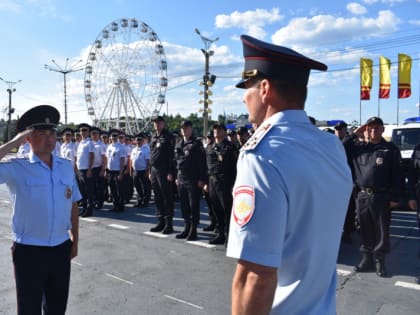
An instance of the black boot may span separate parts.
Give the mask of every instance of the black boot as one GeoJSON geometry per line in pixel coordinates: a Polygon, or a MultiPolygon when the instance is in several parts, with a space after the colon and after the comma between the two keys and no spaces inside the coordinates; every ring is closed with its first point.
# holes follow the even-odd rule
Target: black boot
{"type": "Polygon", "coordinates": [[[376,273],[379,277],[386,277],[387,275],[387,273],[385,265],[385,258],[383,257],[378,257],[375,259],[375,263],[376,273]]]}
{"type": "Polygon", "coordinates": [[[374,267],[373,258],[372,254],[366,253],[364,253],[361,262],[355,267],[355,271],[360,272],[372,271],[374,267]]]}
{"type": "Polygon", "coordinates": [[[165,222],[163,216],[159,216],[158,218],[158,222],[155,226],[150,229],[151,232],[161,232],[165,227],[165,222]]]}
{"type": "Polygon", "coordinates": [[[165,219],[165,225],[162,232],[164,234],[169,234],[173,233],[173,229],[172,216],[166,216],[165,219]]]}
{"type": "Polygon", "coordinates": [[[209,225],[203,228],[203,231],[209,232],[214,231],[214,230],[216,226],[215,222],[213,220],[209,225]]]}
{"type": "Polygon", "coordinates": [[[189,234],[190,229],[191,225],[190,222],[185,222],[184,228],[182,232],[177,234],[175,237],[178,239],[183,239],[187,238],[187,237],[189,234]]]}
{"type": "Polygon", "coordinates": [[[210,244],[216,245],[217,244],[224,244],[226,240],[224,230],[224,228],[217,227],[217,232],[216,237],[210,240],[209,243],[210,244]]]}
{"type": "Polygon", "coordinates": [[[191,224],[191,225],[187,238],[188,241],[193,241],[197,240],[198,236],[197,238],[197,224],[191,224]]]}

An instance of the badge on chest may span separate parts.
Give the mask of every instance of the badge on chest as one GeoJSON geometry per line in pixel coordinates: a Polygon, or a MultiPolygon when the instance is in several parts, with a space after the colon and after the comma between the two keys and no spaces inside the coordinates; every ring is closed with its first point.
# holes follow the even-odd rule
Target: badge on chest
{"type": "Polygon", "coordinates": [[[70,187],[66,187],[65,192],[65,197],[68,199],[70,199],[72,195],[72,191],[70,187]]]}

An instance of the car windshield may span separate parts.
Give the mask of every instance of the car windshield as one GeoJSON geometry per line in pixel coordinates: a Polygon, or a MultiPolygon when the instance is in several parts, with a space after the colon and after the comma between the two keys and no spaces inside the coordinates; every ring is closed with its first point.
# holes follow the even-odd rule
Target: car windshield
{"type": "Polygon", "coordinates": [[[405,129],[394,129],[393,131],[392,138],[392,142],[396,145],[397,145],[400,150],[413,150],[416,144],[420,142],[420,128],[409,128],[405,129]]]}

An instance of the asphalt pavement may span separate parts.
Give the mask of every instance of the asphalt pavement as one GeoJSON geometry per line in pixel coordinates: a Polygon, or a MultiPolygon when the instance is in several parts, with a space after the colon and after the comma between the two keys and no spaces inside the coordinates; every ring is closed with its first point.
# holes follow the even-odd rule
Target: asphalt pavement
{"type": "MultiPolygon", "coordinates": [[[[230,314],[230,299],[231,281],[235,266],[235,260],[225,257],[225,249],[223,245],[209,245],[208,241],[214,234],[202,231],[202,227],[208,223],[207,208],[202,201],[201,212],[201,222],[198,241],[188,242],[175,238],[175,233],[167,236],[160,233],[148,233],[150,227],[155,224],[154,205],[141,209],[128,205],[123,213],[110,212],[111,205],[107,204],[103,210],[96,210],[93,217],[80,219],[80,232],[79,255],[72,262],[72,273],[67,314],[73,315],[96,314],[124,315],[151,314],[155,315],[198,314],[206,314],[217,315],[230,314]]],[[[374,273],[354,273],[352,268],[361,259],[358,250],[359,238],[357,234],[353,234],[353,244],[342,244],[338,258],[337,311],[339,315],[367,314],[394,315],[420,315],[420,261],[417,257],[420,241],[419,233],[414,212],[395,211],[392,216],[391,229],[392,251],[387,260],[389,276],[381,279],[374,273]]],[[[0,314],[16,314],[15,286],[10,251],[11,242],[10,231],[10,203],[5,185],[0,186],[0,314]]],[[[177,203],[174,222],[176,232],[181,231],[183,224],[177,203]]]]}

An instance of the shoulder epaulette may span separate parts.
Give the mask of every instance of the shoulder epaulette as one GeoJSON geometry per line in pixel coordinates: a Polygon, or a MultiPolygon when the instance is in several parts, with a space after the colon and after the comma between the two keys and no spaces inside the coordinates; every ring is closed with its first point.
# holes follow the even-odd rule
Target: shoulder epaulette
{"type": "Polygon", "coordinates": [[[274,125],[270,123],[266,123],[266,124],[261,125],[242,147],[241,150],[242,151],[255,149],[257,146],[267,133],[273,126],[274,125]]]}

